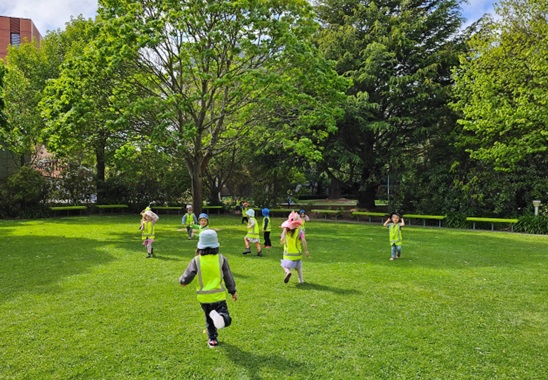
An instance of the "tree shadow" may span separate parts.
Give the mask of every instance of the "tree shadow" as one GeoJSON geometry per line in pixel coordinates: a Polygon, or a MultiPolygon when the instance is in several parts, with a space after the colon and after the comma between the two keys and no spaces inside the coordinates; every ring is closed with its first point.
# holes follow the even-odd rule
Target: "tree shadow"
{"type": "Polygon", "coordinates": [[[236,366],[243,367],[247,373],[247,378],[259,380],[263,378],[260,374],[262,368],[268,368],[275,371],[279,374],[279,378],[289,378],[297,372],[302,374],[308,372],[306,363],[293,360],[278,355],[274,355],[270,352],[263,355],[253,352],[244,351],[231,343],[222,342],[218,347],[227,353],[227,358],[231,360],[236,366]]]}
{"type": "Polygon", "coordinates": [[[351,288],[345,289],[337,288],[324,285],[317,284],[309,282],[305,282],[303,283],[297,283],[295,288],[302,290],[313,290],[331,292],[337,294],[343,295],[358,294],[362,294],[362,292],[356,289],[349,289],[351,288]]]}
{"type": "Polygon", "coordinates": [[[3,252],[3,261],[0,273],[0,302],[5,302],[19,294],[30,293],[50,293],[56,289],[63,278],[87,272],[94,266],[103,265],[113,261],[114,257],[103,248],[109,243],[85,238],[68,238],[61,236],[16,236],[11,235],[5,238],[10,249],[3,252]]]}

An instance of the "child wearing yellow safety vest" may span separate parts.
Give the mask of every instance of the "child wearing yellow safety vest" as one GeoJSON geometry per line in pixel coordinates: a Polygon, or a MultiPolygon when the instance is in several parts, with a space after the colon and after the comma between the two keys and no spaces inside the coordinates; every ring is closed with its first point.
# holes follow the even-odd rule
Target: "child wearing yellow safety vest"
{"type": "Polygon", "coordinates": [[[237,300],[236,291],[236,286],[227,260],[223,255],[219,253],[219,244],[216,231],[209,229],[204,231],[200,234],[195,257],[191,260],[182,276],[179,278],[179,282],[183,287],[189,284],[197,277],[196,285],[197,293],[197,298],[205,314],[206,322],[206,328],[208,335],[208,345],[211,349],[218,345],[218,329],[230,326],[232,321],[226,301],[226,292],[231,293],[233,302],[237,300]]]}
{"type": "Polygon", "coordinates": [[[389,231],[389,236],[391,248],[391,255],[390,260],[392,261],[396,259],[401,257],[402,247],[402,238],[401,227],[405,226],[403,218],[397,213],[393,212],[388,219],[384,222],[383,226],[388,227],[389,231]]]}
{"type": "Polygon", "coordinates": [[[250,218],[246,227],[247,229],[247,233],[244,239],[246,250],[242,253],[245,255],[251,252],[250,248],[250,244],[255,244],[257,251],[257,256],[262,256],[262,252],[261,247],[259,231],[259,225],[255,217],[255,211],[252,209],[248,209],[245,214],[250,218]]]}
{"type": "Polygon", "coordinates": [[[193,237],[200,234],[203,230],[209,229],[209,219],[207,214],[203,213],[200,213],[198,217],[198,224],[191,227],[193,228],[192,237],[193,237]]]}
{"type": "Polygon", "coordinates": [[[185,226],[187,231],[189,241],[193,236],[193,226],[198,224],[198,221],[194,213],[193,214],[193,209],[191,205],[187,205],[186,208],[186,214],[183,216],[182,221],[183,226],[185,226]]]}
{"type": "Polygon", "coordinates": [[[304,231],[300,228],[303,222],[298,213],[294,211],[289,214],[288,220],[282,223],[281,228],[283,228],[280,241],[284,247],[283,258],[281,261],[281,265],[285,272],[284,283],[288,283],[292,274],[291,273],[291,269],[295,269],[297,271],[299,283],[304,283],[304,280],[302,270],[302,265],[303,251],[309,258],[309,253],[306,240],[304,235],[304,231]]]}
{"type": "Polygon", "coordinates": [[[264,241],[264,247],[267,248],[271,248],[272,244],[270,238],[271,230],[271,226],[269,213],[269,209],[268,208],[264,208],[262,209],[263,221],[262,226],[264,241]]]}
{"type": "Polygon", "coordinates": [[[142,236],[143,246],[145,246],[147,250],[147,258],[151,258],[154,254],[152,246],[154,242],[155,236],[155,224],[159,218],[148,206],[140,213],[142,217],[139,229],[142,231],[142,236]]]}

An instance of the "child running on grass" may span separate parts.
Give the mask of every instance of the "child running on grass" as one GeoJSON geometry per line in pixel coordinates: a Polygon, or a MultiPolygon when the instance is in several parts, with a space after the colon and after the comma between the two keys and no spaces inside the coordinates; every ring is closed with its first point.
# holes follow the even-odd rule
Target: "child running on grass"
{"type": "Polygon", "coordinates": [[[396,259],[401,257],[402,247],[402,238],[401,227],[405,226],[403,218],[397,213],[393,212],[388,219],[384,222],[383,226],[388,227],[389,231],[389,236],[391,248],[391,255],[390,260],[392,261],[396,259]]]}
{"type": "Polygon", "coordinates": [[[247,233],[244,239],[246,249],[244,250],[243,254],[245,255],[251,252],[250,246],[251,242],[255,244],[257,251],[257,256],[262,256],[262,252],[261,248],[259,232],[259,226],[257,221],[255,218],[255,211],[252,209],[248,209],[245,214],[250,218],[246,227],[247,229],[247,233]]]}
{"type": "Polygon", "coordinates": [[[146,258],[151,258],[154,254],[154,250],[152,246],[154,242],[155,236],[155,224],[159,219],[158,215],[153,212],[150,207],[146,207],[141,213],[142,218],[141,220],[140,229],[142,232],[142,236],[143,246],[145,246],[147,250],[147,254],[146,258]]]}
{"type": "Polygon", "coordinates": [[[226,292],[231,293],[233,302],[237,300],[236,291],[236,286],[227,260],[219,251],[220,246],[216,231],[212,230],[205,230],[200,234],[195,257],[191,260],[182,276],[179,279],[179,283],[183,286],[190,284],[196,276],[198,277],[196,282],[197,298],[200,303],[205,315],[206,321],[206,327],[208,334],[208,347],[213,348],[219,344],[217,339],[218,335],[218,329],[230,326],[232,321],[226,301],[226,292]]]}
{"type": "Polygon", "coordinates": [[[198,224],[191,227],[193,228],[192,237],[193,237],[200,234],[203,231],[209,229],[209,219],[207,214],[203,213],[201,213],[198,217],[198,224]]]}
{"type": "Polygon", "coordinates": [[[299,213],[302,221],[302,223],[301,227],[300,227],[303,232],[305,231],[305,224],[310,220],[304,209],[301,209],[299,213]]]}
{"type": "Polygon", "coordinates": [[[283,258],[281,261],[281,265],[285,272],[284,283],[288,283],[291,277],[291,269],[295,269],[298,275],[298,279],[299,283],[304,283],[304,280],[302,270],[302,264],[303,250],[308,258],[309,257],[309,253],[304,233],[301,229],[302,221],[298,213],[292,211],[286,221],[282,223],[281,228],[283,228],[280,241],[284,247],[283,258]]]}
{"type": "Polygon", "coordinates": [[[182,221],[183,226],[185,226],[187,231],[189,241],[193,236],[193,225],[197,225],[198,221],[194,213],[193,212],[193,208],[191,205],[187,205],[186,208],[186,214],[183,216],[182,221]]]}
{"type": "Polygon", "coordinates": [[[268,208],[264,208],[262,209],[263,221],[262,226],[264,241],[264,248],[271,248],[272,245],[270,240],[271,226],[269,214],[269,210],[268,208]]]}

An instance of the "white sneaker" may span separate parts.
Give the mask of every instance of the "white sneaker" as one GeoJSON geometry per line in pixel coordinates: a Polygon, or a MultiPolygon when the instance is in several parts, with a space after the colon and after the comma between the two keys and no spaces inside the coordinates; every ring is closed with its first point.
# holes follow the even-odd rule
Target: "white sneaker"
{"type": "Polygon", "coordinates": [[[225,323],[224,319],[216,310],[212,310],[209,314],[210,318],[212,319],[214,324],[217,329],[221,329],[225,327],[225,323]]]}

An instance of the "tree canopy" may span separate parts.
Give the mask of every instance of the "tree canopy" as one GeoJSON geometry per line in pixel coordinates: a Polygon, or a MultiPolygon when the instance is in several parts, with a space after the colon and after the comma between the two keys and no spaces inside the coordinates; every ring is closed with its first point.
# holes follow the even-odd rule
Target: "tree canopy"
{"type": "Polygon", "coordinates": [[[505,171],[512,171],[521,164],[528,162],[546,163],[546,152],[548,148],[548,92],[545,87],[548,79],[548,2],[541,0],[503,0],[495,7],[498,18],[486,20],[481,31],[470,40],[470,51],[461,58],[460,66],[455,70],[455,97],[454,108],[463,115],[459,122],[462,126],[465,138],[464,143],[472,158],[484,161],[496,170],[505,171]]]}

